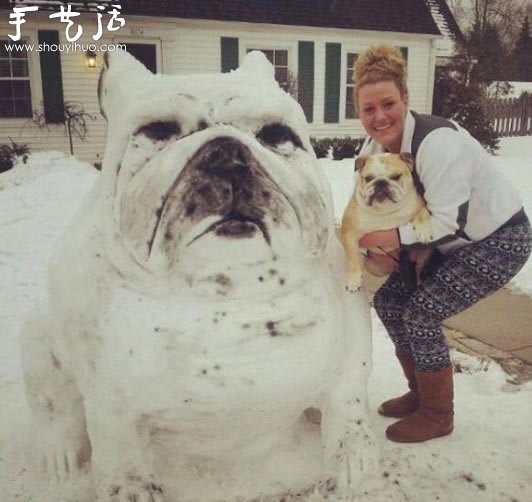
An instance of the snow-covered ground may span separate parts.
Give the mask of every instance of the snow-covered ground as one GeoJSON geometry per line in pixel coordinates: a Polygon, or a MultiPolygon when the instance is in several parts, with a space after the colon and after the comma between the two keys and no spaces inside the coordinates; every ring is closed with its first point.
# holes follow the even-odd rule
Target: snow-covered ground
{"type": "MultiPolygon", "coordinates": [[[[532,422],[532,382],[518,386],[507,383],[505,375],[497,365],[454,353],[454,361],[462,370],[455,378],[456,428],[452,436],[416,445],[399,445],[384,440],[384,429],[391,421],[373,411],[381,401],[402,391],[404,384],[389,341],[381,324],[374,316],[374,364],[369,390],[371,414],[382,451],[379,479],[367,486],[367,501],[467,501],[504,502],[532,500],[532,437],[529,430],[532,422]]],[[[0,375],[0,498],[2,502],[28,501],[29,478],[23,453],[28,415],[23,392],[18,343],[20,328],[24,318],[46,294],[46,268],[52,244],[68,223],[84,195],[99,175],[92,167],[57,153],[32,154],[28,163],[0,176],[0,375]]],[[[522,193],[528,213],[532,215],[532,137],[503,140],[497,163],[522,193]]],[[[340,216],[351,191],[352,179],[352,161],[321,161],[334,191],[336,216],[340,216]]],[[[532,266],[530,263],[514,282],[513,287],[532,293],[532,266]]]]}
{"type": "MultiPolygon", "coordinates": [[[[507,97],[512,98],[516,98],[520,97],[524,93],[532,93],[532,82],[512,81],[514,82],[508,82],[512,87],[510,92],[507,97]]],[[[490,89],[495,88],[496,84],[501,84],[504,82],[494,82],[490,87],[490,89]]]]}

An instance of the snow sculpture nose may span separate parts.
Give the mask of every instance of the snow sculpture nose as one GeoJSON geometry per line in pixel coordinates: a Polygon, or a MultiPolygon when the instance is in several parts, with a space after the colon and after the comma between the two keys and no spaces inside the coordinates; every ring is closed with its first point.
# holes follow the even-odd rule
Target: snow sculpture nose
{"type": "Polygon", "coordinates": [[[230,137],[220,137],[212,140],[207,143],[202,147],[203,157],[196,167],[200,171],[206,174],[220,178],[232,182],[241,179],[250,174],[250,153],[248,148],[239,141],[230,137]]]}

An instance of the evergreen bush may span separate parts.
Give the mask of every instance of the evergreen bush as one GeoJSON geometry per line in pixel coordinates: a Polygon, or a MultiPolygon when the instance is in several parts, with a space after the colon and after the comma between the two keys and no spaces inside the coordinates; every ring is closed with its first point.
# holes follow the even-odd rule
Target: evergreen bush
{"type": "Polygon", "coordinates": [[[21,157],[24,164],[27,160],[30,151],[27,144],[16,144],[10,137],[11,144],[0,144],[0,173],[10,170],[14,165],[15,160],[17,157],[21,157]]]}

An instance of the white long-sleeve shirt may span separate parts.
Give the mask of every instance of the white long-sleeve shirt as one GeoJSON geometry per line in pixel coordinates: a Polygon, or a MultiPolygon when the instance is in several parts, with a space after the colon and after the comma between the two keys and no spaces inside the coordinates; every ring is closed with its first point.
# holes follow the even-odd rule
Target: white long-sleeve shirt
{"type": "MultiPolygon", "coordinates": [[[[431,116],[420,116],[409,111],[406,116],[401,147],[401,153],[415,153],[415,166],[419,179],[425,190],[423,195],[432,217],[433,238],[431,244],[445,254],[455,249],[484,238],[500,227],[522,208],[523,204],[519,193],[504,174],[497,169],[491,157],[478,142],[464,129],[452,122],[450,127],[426,127],[431,121],[431,116]]],[[[407,249],[418,247],[412,223],[408,223],[399,227],[401,247],[407,249]]],[[[368,155],[387,151],[383,146],[368,137],[364,143],[360,155],[368,155]]]]}

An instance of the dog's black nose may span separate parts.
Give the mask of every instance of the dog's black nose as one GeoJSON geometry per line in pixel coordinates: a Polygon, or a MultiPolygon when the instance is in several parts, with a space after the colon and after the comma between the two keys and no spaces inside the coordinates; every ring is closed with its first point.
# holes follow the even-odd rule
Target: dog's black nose
{"type": "Polygon", "coordinates": [[[375,183],[375,191],[386,191],[388,188],[388,182],[385,180],[377,180],[375,183]]]}
{"type": "Polygon", "coordinates": [[[199,163],[197,165],[197,169],[207,174],[216,176],[225,179],[233,179],[242,177],[249,173],[249,164],[251,156],[248,148],[238,140],[230,137],[220,137],[212,140],[205,144],[201,149],[201,155],[199,163]]]}

